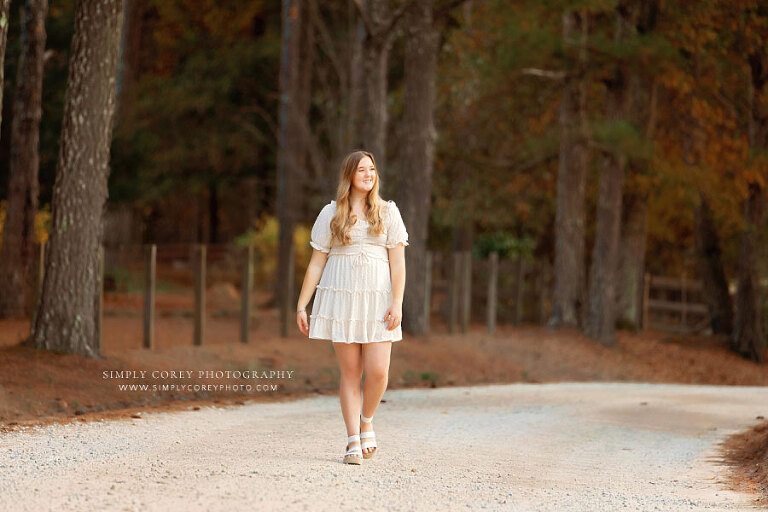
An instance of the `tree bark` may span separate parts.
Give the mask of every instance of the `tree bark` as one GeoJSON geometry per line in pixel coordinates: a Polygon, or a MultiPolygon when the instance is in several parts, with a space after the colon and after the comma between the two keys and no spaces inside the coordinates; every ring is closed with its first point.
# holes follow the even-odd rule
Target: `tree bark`
{"type": "MultiPolygon", "coordinates": [[[[306,127],[310,127],[310,112],[312,101],[313,85],[313,71],[316,66],[316,43],[313,17],[316,13],[309,7],[307,0],[303,0],[303,13],[299,73],[297,89],[297,104],[296,113],[298,117],[297,122],[306,127]]],[[[308,170],[310,163],[309,153],[311,149],[309,137],[311,137],[311,130],[301,130],[300,140],[298,144],[300,151],[296,153],[295,175],[293,179],[297,181],[297,188],[298,196],[293,206],[298,210],[296,218],[311,218],[312,214],[308,209],[306,190],[309,189],[310,176],[308,170]]]]}
{"type": "Polygon", "coordinates": [[[404,65],[404,110],[402,128],[408,143],[402,149],[402,174],[408,177],[408,186],[402,189],[403,217],[409,233],[409,246],[406,252],[406,264],[410,286],[406,286],[403,304],[403,329],[410,333],[420,335],[426,332],[428,320],[424,311],[427,241],[431,204],[432,177],[436,135],[434,121],[435,86],[439,38],[439,30],[433,18],[434,0],[425,0],[413,3],[406,14],[406,35],[404,65]]]}
{"type": "MultiPolygon", "coordinates": [[[[700,190],[699,200],[694,209],[694,235],[697,258],[697,270],[702,281],[704,295],[710,316],[710,325],[713,333],[732,335],[734,326],[734,316],[733,303],[729,289],[720,241],[709,200],[706,194],[700,190]]],[[[705,129],[694,112],[694,103],[698,97],[695,89],[688,93],[689,104],[686,113],[685,123],[688,127],[683,140],[684,162],[698,172],[702,172],[701,163],[707,150],[705,129]]],[[[700,56],[694,53],[688,57],[695,82],[700,79],[700,56]]]]}
{"type": "MultiPolygon", "coordinates": [[[[753,361],[763,363],[765,355],[766,341],[760,305],[758,255],[761,249],[760,230],[763,224],[765,205],[764,189],[757,180],[748,183],[748,193],[744,207],[744,227],[741,234],[738,270],[739,282],[737,295],[736,318],[732,347],[739,354],[753,361]]],[[[768,113],[765,108],[764,90],[768,81],[768,59],[762,51],[748,56],[751,75],[751,89],[749,97],[751,107],[748,139],[753,150],[768,151],[768,113]]]]}
{"type": "Polygon", "coordinates": [[[724,268],[719,236],[713,218],[712,211],[705,195],[700,192],[700,200],[696,207],[694,214],[695,241],[698,258],[698,272],[702,280],[704,295],[706,299],[710,316],[710,324],[713,333],[717,333],[731,335],[733,331],[733,305],[724,268]]]}
{"type": "Polygon", "coordinates": [[[588,33],[588,12],[583,8],[580,13],[573,11],[566,11],[563,16],[563,39],[568,40],[574,37],[576,31],[581,31],[579,53],[565,86],[560,106],[560,153],[557,186],[557,206],[555,226],[555,278],[552,311],[548,324],[553,327],[573,327],[579,325],[583,313],[582,302],[585,286],[585,205],[585,190],[589,154],[587,142],[588,136],[586,118],[587,84],[582,74],[586,66],[586,37],[588,33]]]}
{"type": "MultiPolygon", "coordinates": [[[[358,129],[361,118],[361,111],[364,94],[363,69],[363,48],[366,36],[366,29],[361,17],[356,14],[354,27],[351,31],[351,36],[349,40],[349,70],[348,74],[349,90],[345,122],[345,134],[344,141],[347,145],[344,150],[352,148],[362,144],[361,138],[358,129]]],[[[350,0],[351,5],[355,0],[350,0]]],[[[344,158],[340,153],[339,158],[344,158]]]]}
{"type": "Polygon", "coordinates": [[[9,21],[9,9],[11,2],[10,0],[0,0],[0,123],[2,120],[2,107],[4,78],[4,68],[9,21]]]}
{"type": "MultiPolygon", "coordinates": [[[[599,183],[595,240],[590,271],[588,315],[585,324],[585,334],[605,346],[615,345],[616,299],[616,279],[618,260],[622,204],[622,191],[627,157],[619,151],[613,150],[604,154],[599,183]]],[[[606,81],[607,89],[606,120],[617,121],[627,118],[628,100],[631,96],[629,89],[632,79],[625,68],[626,64],[617,64],[611,77],[606,81]]],[[[617,26],[614,39],[617,44],[623,39],[625,30],[633,31],[636,26],[637,4],[628,2],[618,6],[616,10],[617,26]]]]}
{"type": "Polygon", "coordinates": [[[208,202],[209,236],[209,242],[212,244],[216,244],[220,243],[219,228],[220,219],[219,214],[219,192],[215,177],[208,183],[208,202]]]}
{"type": "Polygon", "coordinates": [[[28,317],[31,312],[32,283],[30,278],[34,257],[34,221],[38,206],[39,130],[42,108],[41,102],[46,35],[45,22],[48,7],[47,0],[26,0],[24,9],[19,60],[17,72],[11,131],[10,177],[6,219],[3,231],[3,243],[0,252],[0,317],[28,317]]]}
{"type": "Polygon", "coordinates": [[[144,29],[144,18],[146,7],[146,0],[124,0],[124,27],[122,31],[121,46],[118,69],[115,115],[120,116],[122,112],[130,112],[135,98],[135,86],[140,74],[141,64],[142,37],[144,29]]]}
{"type": "Polygon", "coordinates": [[[72,39],[59,154],[52,203],[52,228],[47,251],[47,265],[38,309],[33,322],[31,340],[37,348],[92,357],[100,357],[97,333],[95,296],[102,284],[98,261],[103,231],[103,215],[108,192],[109,161],[116,90],[115,82],[122,18],[122,0],[78,0],[75,9],[74,35],[72,39]]]}
{"type": "MultiPolygon", "coordinates": [[[[644,290],[645,258],[647,235],[647,205],[649,190],[639,183],[634,183],[634,190],[625,196],[622,220],[617,295],[618,319],[623,325],[634,330],[640,329],[642,322],[642,303],[644,290]]],[[[638,126],[645,125],[645,138],[649,143],[653,143],[656,126],[657,84],[651,79],[634,76],[636,86],[630,89],[630,102],[631,114],[638,126]]],[[[646,32],[653,29],[658,7],[657,2],[645,2],[637,30],[646,32]]],[[[645,159],[639,159],[629,164],[629,171],[641,175],[650,163],[645,159]]]]}
{"type": "MultiPolygon", "coordinates": [[[[596,232],[590,273],[589,308],[585,332],[591,338],[606,346],[615,345],[615,329],[616,307],[615,303],[616,273],[620,227],[620,215],[622,204],[622,187],[624,176],[625,159],[623,155],[609,154],[603,157],[603,164],[600,177],[597,213],[596,232]]],[[[612,95],[619,94],[615,90],[612,95]]]]}
{"type": "Polygon", "coordinates": [[[297,173],[296,157],[301,152],[298,120],[300,79],[300,58],[302,17],[304,17],[300,0],[283,0],[282,23],[282,39],[280,81],[280,99],[278,145],[278,195],[277,199],[279,228],[278,259],[278,271],[275,298],[281,314],[281,326],[287,325],[285,315],[292,313],[284,309],[286,294],[293,290],[293,283],[288,283],[289,266],[294,264],[290,256],[293,252],[293,233],[296,220],[296,193],[297,181],[295,177],[297,173]]]}
{"type": "Polygon", "coordinates": [[[356,115],[353,123],[356,137],[352,138],[354,147],[369,151],[374,155],[378,171],[382,179],[385,195],[387,186],[387,158],[386,149],[388,114],[387,102],[388,80],[388,62],[394,34],[393,16],[387,0],[356,0],[360,9],[361,24],[363,29],[358,31],[361,52],[359,64],[353,60],[351,65],[361,65],[362,69],[357,76],[359,89],[352,94],[356,99],[356,115]]]}
{"type": "Polygon", "coordinates": [[[642,302],[645,265],[645,258],[647,227],[647,197],[643,195],[632,195],[624,199],[625,204],[621,234],[617,297],[617,311],[619,320],[628,327],[636,330],[640,327],[642,315],[642,302]]]}
{"type": "Polygon", "coordinates": [[[737,294],[736,319],[732,348],[742,356],[756,362],[763,363],[766,344],[760,308],[760,294],[757,263],[757,256],[760,251],[758,227],[761,225],[764,208],[763,190],[758,183],[749,183],[749,192],[744,207],[744,218],[745,226],[742,230],[740,237],[740,246],[738,268],[739,285],[737,294]]]}

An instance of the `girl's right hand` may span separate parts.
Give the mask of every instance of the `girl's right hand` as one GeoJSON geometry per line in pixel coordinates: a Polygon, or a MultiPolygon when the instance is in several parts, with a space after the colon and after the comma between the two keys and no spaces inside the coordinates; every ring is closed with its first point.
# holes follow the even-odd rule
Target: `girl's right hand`
{"type": "Polygon", "coordinates": [[[309,326],[306,311],[297,312],[297,324],[299,329],[304,335],[308,335],[309,331],[309,326]]]}

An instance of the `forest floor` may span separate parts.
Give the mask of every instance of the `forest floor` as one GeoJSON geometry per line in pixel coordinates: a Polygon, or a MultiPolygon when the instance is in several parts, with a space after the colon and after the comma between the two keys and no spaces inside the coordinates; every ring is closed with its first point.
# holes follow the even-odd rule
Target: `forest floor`
{"type": "MultiPolygon", "coordinates": [[[[36,425],[136,418],[147,412],[177,411],[260,402],[290,401],[315,395],[336,397],[338,388],[338,371],[331,342],[306,339],[292,323],[290,337],[280,338],[277,310],[260,308],[253,318],[249,344],[239,343],[239,318],[234,312],[239,300],[234,291],[224,287],[208,291],[205,339],[203,346],[193,347],[192,297],[158,292],[154,350],[141,349],[141,295],[112,293],[105,295],[102,356],[99,360],[37,351],[19,344],[29,333],[29,321],[0,320],[0,432],[26,430],[36,425]],[[273,371],[273,378],[244,380],[226,376],[199,375],[200,371],[225,372],[229,370],[273,371]],[[253,391],[191,391],[180,386],[245,384],[251,383],[253,391]],[[125,385],[148,385],[148,391],[121,389],[125,385]],[[134,372],[134,378],[115,378],[113,372],[134,372]],[[176,385],[176,390],[152,390],[152,386],[176,385]],[[257,384],[277,386],[272,390],[255,390],[257,384]],[[177,378],[152,371],[177,371],[177,378]]],[[[723,338],[674,335],[653,331],[633,333],[620,330],[616,346],[603,347],[574,330],[553,331],[545,327],[500,325],[492,335],[480,324],[472,325],[468,333],[449,333],[437,314],[432,321],[432,332],[426,337],[407,336],[393,344],[388,390],[518,383],[594,382],[651,383],[738,386],[768,386],[768,365],[757,365],[730,352],[723,338]]],[[[751,427],[722,441],[720,456],[729,467],[728,480],[731,489],[756,495],[756,503],[767,503],[768,486],[768,411],[760,411],[751,427]]],[[[257,296],[256,304],[267,302],[267,296],[257,296]]]]}

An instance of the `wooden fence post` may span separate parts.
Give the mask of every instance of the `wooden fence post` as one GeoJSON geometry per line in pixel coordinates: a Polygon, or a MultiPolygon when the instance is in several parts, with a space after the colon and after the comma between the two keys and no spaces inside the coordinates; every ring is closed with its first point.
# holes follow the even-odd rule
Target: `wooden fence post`
{"type": "Polygon", "coordinates": [[[646,330],[648,327],[648,320],[649,316],[648,312],[649,308],[648,306],[650,294],[650,289],[651,279],[650,275],[647,271],[644,275],[644,279],[642,307],[642,315],[641,326],[642,330],[646,330]]]}
{"type": "Polygon", "coordinates": [[[498,275],[498,253],[494,251],[489,254],[488,265],[489,263],[489,273],[487,300],[487,330],[489,334],[495,332],[497,316],[497,297],[498,275]]]}
{"type": "Polygon", "coordinates": [[[642,309],[643,329],[657,329],[672,332],[687,333],[698,332],[706,327],[709,319],[709,309],[707,304],[694,301],[690,293],[703,293],[703,282],[689,278],[686,273],[678,277],[656,276],[645,273],[644,278],[642,309]]]}
{"type": "Polygon", "coordinates": [[[96,334],[95,338],[96,346],[96,351],[100,354],[102,345],[103,319],[104,278],[105,256],[105,249],[103,244],[100,244],[98,250],[97,273],[97,288],[95,296],[96,307],[95,310],[95,326],[96,334]]]}
{"type": "Polygon", "coordinates": [[[461,332],[465,334],[468,330],[471,317],[471,290],[472,264],[471,251],[464,251],[463,256],[463,279],[462,302],[461,332]]]}
{"type": "Polygon", "coordinates": [[[206,312],[205,301],[206,261],[206,244],[197,244],[195,274],[195,311],[194,315],[195,319],[194,328],[194,345],[198,346],[202,345],[205,335],[205,316],[206,312]]]}
{"type": "Polygon", "coordinates": [[[294,300],[295,258],[295,243],[291,242],[289,249],[289,263],[287,266],[287,282],[283,283],[284,289],[284,302],[281,307],[282,311],[280,316],[282,321],[280,329],[282,338],[288,337],[289,331],[289,326],[293,320],[295,323],[296,311],[296,304],[294,300]]]}
{"type": "Polygon", "coordinates": [[[686,329],[687,325],[687,302],[686,275],[684,270],[681,276],[681,327],[686,329]]]}
{"type": "Polygon", "coordinates": [[[461,270],[461,254],[457,251],[452,251],[452,260],[453,266],[451,279],[449,284],[450,288],[448,328],[449,333],[455,332],[455,330],[458,314],[459,294],[459,290],[461,270]]]}
{"type": "Polygon", "coordinates": [[[42,241],[38,246],[38,256],[36,276],[34,291],[34,297],[32,307],[33,314],[32,315],[32,324],[34,327],[37,310],[37,305],[41,296],[45,270],[45,252],[46,242],[42,241]]]}
{"type": "Polygon", "coordinates": [[[424,303],[425,329],[424,334],[428,334],[430,329],[431,294],[432,290],[432,261],[433,255],[431,251],[426,251],[425,256],[425,286],[424,303]]]}
{"type": "Polygon", "coordinates": [[[540,262],[537,266],[538,270],[536,273],[536,282],[535,284],[538,297],[538,324],[543,325],[546,323],[546,301],[547,279],[548,273],[547,266],[540,262]]]}
{"type": "Polygon", "coordinates": [[[516,286],[515,293],[515,325],[520,325],[522,316],[522,308],[524,284],[524,259],[522,253],[518,257],[518,273],[515,286],[516,286]]]}
{"type": "Polygon", "coordinates": [[[246,251],[246,260],[244,263],[244,268],[241,297],[241,326],[240,339],[241,343],[246,344],[249,342],[249,338],[251,311],[251,291],[253,284],[253,272],[254,268],[253,264],[254,246],[249,244],[246,251]]]}
{"type": "Polygon", "coordinates": [[[45,272],[45,259],[46,241],[42,241],[40,245],[40,251],[38,261],[38,277],[37,287],[38,297],[42,289],[45,272]]]}
{"type": "Polygon", "coordinates": [[[150,349],[154,349],[154,331],[155,309],[156,271],[156,250],[157,246],[153,243],[145,247],[145,278],[143,322],[143,348],[150,349]]]}

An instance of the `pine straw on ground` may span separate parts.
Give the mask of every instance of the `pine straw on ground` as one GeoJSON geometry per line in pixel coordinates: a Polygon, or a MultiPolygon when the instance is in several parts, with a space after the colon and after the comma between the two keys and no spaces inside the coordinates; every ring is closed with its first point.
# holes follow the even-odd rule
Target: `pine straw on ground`
{"type": "Polygon", "coordinates": [[[746,493],[755,495],[754,505],[765,508],[768,503],[768,423],[763,416],[759,416],[763,421],[742,432],[736,434],[724,440],[720,446],[720,452],[724,463],[728,466],[729,474],[728,480],[731,488],[746,493]]]}

